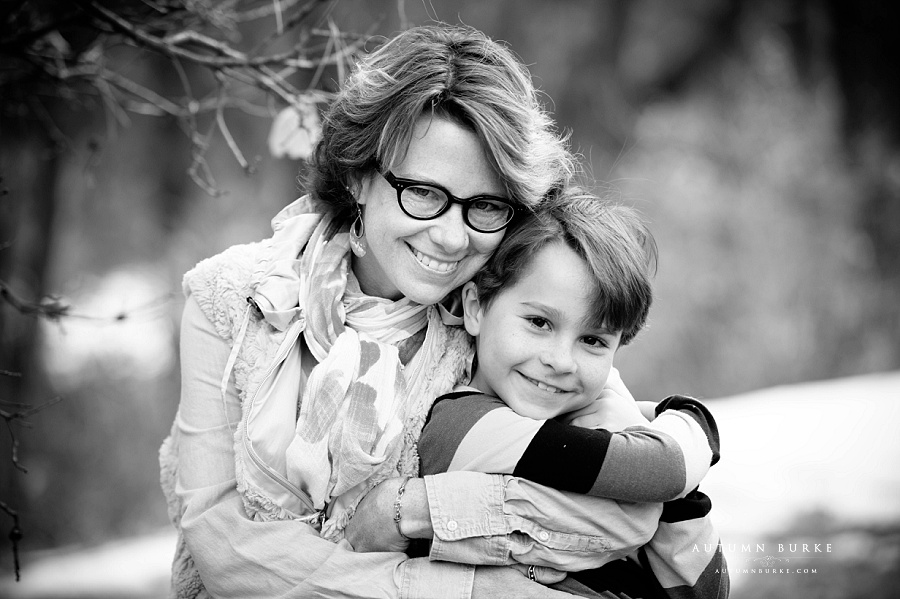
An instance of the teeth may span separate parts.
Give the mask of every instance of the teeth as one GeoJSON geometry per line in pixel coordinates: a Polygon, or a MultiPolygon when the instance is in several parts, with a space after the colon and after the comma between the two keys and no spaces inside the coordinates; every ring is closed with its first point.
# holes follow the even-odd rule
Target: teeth
{"type": "Polygon", "coordinates": [[[546,384],[542,382],[526,377],[531,382],[541,390],[553,393],[561,393],[565,391],[561,389],[553,386],[551,386],[546,384]]]}
{"type": "Polygon", "coordinates": [[[428,268],[440,272],[450,272],[455,270],[458,266],[459,262],[444,262],[431,257],[413,248],[412,248],[415,256],[419,263],[428,268]]]}

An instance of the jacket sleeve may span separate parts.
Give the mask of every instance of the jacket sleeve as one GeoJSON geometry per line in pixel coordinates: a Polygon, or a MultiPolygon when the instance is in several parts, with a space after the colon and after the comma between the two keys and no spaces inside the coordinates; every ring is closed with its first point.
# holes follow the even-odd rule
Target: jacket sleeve
{"type": "Polygon", "coordinates": [[[451,472],[425,476],[434,535],[430,555],[431,559],[473,564],[504,565],[519,563],[544,566],[566,571],[589,569],[633,553],[650,540],[657,528],[662,504],[619,502],[560,491],[512,476],[487,475],[475,472],[451,472]]]}
{"type": "Polygon", "coordinates": [[[230,382],[224,403],[218,387],[231,348],[217,333],[193,299],[189,298],[183,315],[181,350],[182,372],[182,398],[176,418],[177,467],[176,492],[182,503],[181,528],[188,548],[207,590],[215,597],[470,597],[475,568],[461,564],[431,562],[425,558],[409,559],[399,552],[355,553],[345,541],[337,545],[320,538],[311,527],[291,521],[256,522],[247,517],[236,486],[232,428],[240,421],[240,405],[235,387],[230,382]]]}

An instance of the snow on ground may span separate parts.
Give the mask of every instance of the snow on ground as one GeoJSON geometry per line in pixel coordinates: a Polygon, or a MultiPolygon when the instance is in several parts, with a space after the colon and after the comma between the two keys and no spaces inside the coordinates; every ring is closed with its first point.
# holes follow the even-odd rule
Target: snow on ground
{"type": "MultiPolygon", "coordinates": [[[[713,468],[701,487],[713,499],[715,522],[725,544],[755,544],[774,538],[776,542],[793,543],[796,539],[778,537],[798,516],[815,511],[825,512],[841,523],[858,524],[900,523],[900,411],[900,372],[767,389],[707,403],[716,417],[723,442],[721,462],[713,468]]],[[[149,536],[109,543],[94,549],[74,548],[23,556],[22,582],[16,583],[10,577],[0,578],[0,597],[14,599],[87,598],[148,598],[165,596],[175,535],[168,530],[149,536]]]]}
{"type": "Polygon", "coordinates": [[[900,521],[900,389],[900,373],[889,373],[767,389],[709,403],[718,424],[722,441],[722,461],[710,471],[701,488],[712,498],[716,524],[725,542],[754,542],[764,535],[777,533],[793,522],[798,515],[819,511],[849,524],[900,521]]]}
{"type": "Polygon", "coordinates": [[[110,542],[95,548],[70,548],[24,555],[22,559],[23,565],[20,583],[7,576],[0,580],[0,597],[11,599],[58,599],[91,598],[146,599],[166,597],[175,542],[175,533],[167,529],[157,533],[136,538],[110,542]]]}

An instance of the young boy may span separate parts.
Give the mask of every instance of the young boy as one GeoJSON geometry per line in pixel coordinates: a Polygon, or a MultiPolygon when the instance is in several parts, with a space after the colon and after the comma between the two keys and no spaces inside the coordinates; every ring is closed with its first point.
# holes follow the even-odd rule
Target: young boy
{"type": "MultiPolygon", "coordinates": [[[[508,562],[544,566],[566,571],[593,590],[633,597],[728,597],[728,581],[717,537],[709,519],[710,501],[695,488],[718,456],[718,433],[711,415],[697,400],[672,396],[647,412],[649,423],[611,368],[617,348],[630,342],[645,322],[652,298],[650,278],[656,254],[652,238],[632,210],[571,190],[552,197],[536,216],[510,231],[488,264],[462,291],[465,327],[477,340],[471,385],[436,399],[418,445],[424,475],[459,469],[509,474],[580,496],[584,509],[578,514],[544,514],[551,526],[519,534],[508,562]],[[610,499],[629,502],[664,502],[656,535],[625,562],[591,548],[591,504],[610,499]]],[[[580,585],[569,582],[569,592],[580,585]]]]}

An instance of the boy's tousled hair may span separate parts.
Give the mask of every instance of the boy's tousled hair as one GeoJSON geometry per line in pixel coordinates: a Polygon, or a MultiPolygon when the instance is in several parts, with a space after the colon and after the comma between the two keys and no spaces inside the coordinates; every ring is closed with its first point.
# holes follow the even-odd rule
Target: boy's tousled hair
{"type": "Polygon", "coordinates": [[[657,261],[657,248],[654,238],[636,211],[610,199],[603,199],[574,187],[553,190],[532,216],[516,221],[488,262],[474,277],[480,305],[486,310],[494,299],[506,288],[515,284],[531,266],[534,256],[546,245],[562,242],[586,261],[595,283],[591,325],[621,332],[620,346],[629,343],[645,324],[652,301],[651,279],[655,273],[657,261]]]}
{"type": "Polygon", "coordinates": [[[316,148],[305,181],[307,190],[339,219],[347,219],[356,214],[351,188],[376,169],[389,170],[403,160],[416,124],[421,115],[446,118],[476,133],[489,161],[500,178],[510,199],[523,206],[534,207],[551,188],[569,180],[576,164],[563,139],[553,130],[551,119],[540,104],[528,70],[509,49],[474,28],[437,24],[405,30],[374,52],[362,58],[323,117],[322,137],[316,148]]]}

